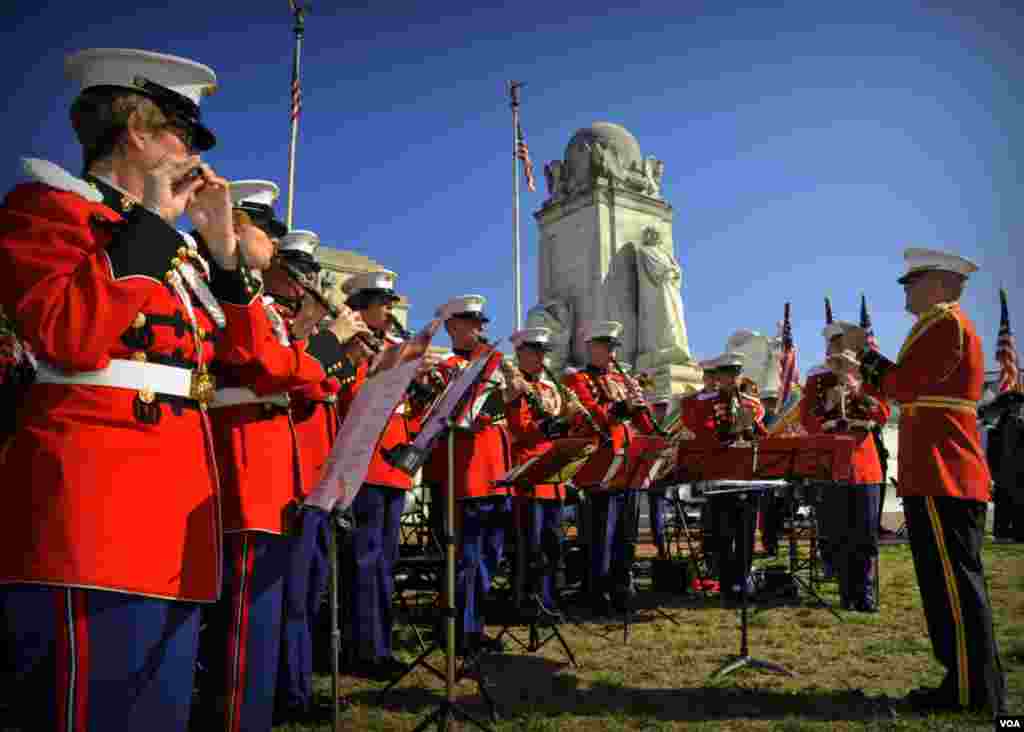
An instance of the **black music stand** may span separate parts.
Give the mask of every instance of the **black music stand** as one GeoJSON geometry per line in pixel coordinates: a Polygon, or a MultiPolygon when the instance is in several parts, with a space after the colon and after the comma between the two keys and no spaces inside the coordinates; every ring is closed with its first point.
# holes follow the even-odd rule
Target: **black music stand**
{"type": "MultiPolygon", "coordinates": [[[[749,650],[748,635],[748,621],[747,578],[743,576],[741,590],[741,638],[739,655],[726,662],[712,675],[711,679],[721,678],[741,668],[750,667],[757,670],[774,672],[794,676],[792,672],[777,664],[751,657],[749,650]]],[[[705,495],[711,497],[734,494],[737,499],[734,509],[739,520],[740,531],[746,536],[753,530],[756,511],[756,499],[766,490],[768,486],[753,484],[748,487],[715,491],[705,491],[705,495]]],[[[750,560],[745,548],[739,557],[741,566],[745,568],[750,560]]],[[[746,547],[746,541],[740,545],[746,547]]]]}
{"type": "Polygon", "coordinates": [[[458,719],[469,723],[486,732],[492,732],[492,728],[480,721],[458,706],[455,700],[455,684],[467,675],[468,669],[475,669],[478,688],[489,708],[491,720],[496,721],[496,705],[488,690],[479,661],[479,654],[464,657],[462,669],[456,670],[455,635],[455,560],[454,515],[455,506],[453,478],[454,474],[454,424],[449,417],[445,424],[447,447],[449,485],[445,505],[443,545],[445,549],[446,567],[446,597],[443,612],[446,624],[445,641],[443,646],[439,643],[440,638],[435,636],[430,646],[399,676],[388,683],[383,692],[388,692],[417,667],[421,666],[445,681],[445,697],[434,712],[425,719],[415,728],[414,732],[422,732],[435,723],[439,732],[447,732],[450,723],[458,719]],[[437,650],[441,650],[445,656],[445,672],[438,670],[425,660],[437,650]]]}

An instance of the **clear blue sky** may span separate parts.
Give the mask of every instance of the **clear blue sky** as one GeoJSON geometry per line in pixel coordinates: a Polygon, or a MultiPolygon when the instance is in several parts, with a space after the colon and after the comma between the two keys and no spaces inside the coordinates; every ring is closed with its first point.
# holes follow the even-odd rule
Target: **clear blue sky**
{"type": "MultiPolygon", "coordinates": [[[[963,304],[979,327],[991,363],[998,324],[998,284],[1006,284],[1016,329],[1024,329],[1024,290],[1019,253],[1024,228],[1022,19],[1011,3],[959,2],[958,13],[907,3],[788,3],[785,10],[706,3],[633,3],[601,12],[597,3],[373,3],[374,9],[343,9],[321,0],[308,20],[303,69],[304,100],[296,183],[296,226],[316,230],[330,246],[354,249],[399,272],[398,288],[412,299],[411,323],[423,324],[438,303],[458,294],[477,292],[488,297],[492,335],[506,336],[514,326],[511,245],[510,117],[503,84],[511,77],[523,81],[523,126],[543,189],[543,162],[560,156],[574,131],[600,119],[620,123],[637,135],[643,151],[667,162],[663,190],[675,210],[676,255],[684,266],[683,296],[692,350],[698,359],[718,353],[737,327],[771,332],[790,299],[802,371],[822,358],[823,296],[831,294],[839,318],[855,319],[861,289],[867,293],[882,349],[893,356],[912,322],[896,282],[905,245],[950,247],[976,259],[983,269],[972,279],[963,304]]],[[[5,61],[0,74],[9,99],[0,151],[0,184],[5,190],[20,179],[19,155],[45,157],[77,172],[81,160],[66,115],[76,90],[62,73],[65,54],[87,47],[126,46],[179,54],[213,66],[221,89],[204,103],[204,116],[222,140],[207,158],[225,177],[286,180],[292,35],[286,0],[163,3],[65,2],[6,3],[0,21],[5,61]]],[[[536,211],[542,191],[522,196],[524,310],[536,302],[536,211]]]]}

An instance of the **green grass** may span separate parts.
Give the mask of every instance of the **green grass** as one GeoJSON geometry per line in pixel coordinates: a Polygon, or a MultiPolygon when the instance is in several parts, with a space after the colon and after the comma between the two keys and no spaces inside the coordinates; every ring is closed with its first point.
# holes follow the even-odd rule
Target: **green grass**
{"type": "MultiPolygon", "coordinates": [[[[750,625],[751,655],[777,662],[797,672],[793,679],[743,670],[715,682],[709,681],[710,674],[739,649],[737,613],[720,609],[716,602],[641,593],[641,602],[664,609],[677,620],[679,626],[645,609],[631,628],[629,644],[623,644],[621,627],[562,625],[562,630],[582,666],[573,670],[555,641],[534,655],[515,650],[486,660],[486,674],[502,713],[495,732],[570,732],[599,730],[639,732],[760,730],[769,732],[880,731],[933,732],[993,729],[991,719],[964,714],[921,717],[903,710],[892,720],[877,701],[880,694],[895,699],[921,684],[938,684],[943,671],[932,656],[908,545],[892,545],[881,549],[881,612],[875,616],[841,612],[844,622],[815,606],[774,608],[756,613],[750,625]]],[[[992,597],[997,637],[1009,686],[1011,712],[1024,713],[1024,545],[985,545],[984,560],[992,597]]],[[[443,686],[431,675],[418,669],[387,695],[379,694],[379,685],[342,676],[342,693],[350,700],[340,730],[412,731],[434,708],[443,695],[443,686]]],[[[486,710],[472,681],[464,679],[455,690],[460,703],[479,718],[486,719],[486,710]]],[[[322,702],[329,696],[329,678],[318,677],[315,684],[322,702]]],[[[329,723],[318,726],[278,727],[279,731],[329,730],[329,723]]],[[[396,633],[396,643],[411,646],[411,633],[396,633]]],[[[824,584],[823,595],[830,602],[837,601],[833,587],[824,584]]]]}

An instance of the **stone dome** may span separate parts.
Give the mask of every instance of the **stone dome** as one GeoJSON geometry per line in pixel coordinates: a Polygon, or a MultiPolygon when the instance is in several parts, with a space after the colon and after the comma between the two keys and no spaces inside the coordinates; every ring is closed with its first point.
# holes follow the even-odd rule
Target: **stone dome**
{"type": "Polygon", "coordinates": [[[582,150],[584,144],[596,141],[603,143],[614,150],[620,162],[624,169],[629,169],[635,162],[638,167],[642,162],[642,158],[640,146],[636,138],[627,129],[620,125],[608,122],[595,122],[590,127],[581,129],[576,132],[568,143],[565,153],[565,159],[570,160],[575,157],[574,153],[582,150]]]}

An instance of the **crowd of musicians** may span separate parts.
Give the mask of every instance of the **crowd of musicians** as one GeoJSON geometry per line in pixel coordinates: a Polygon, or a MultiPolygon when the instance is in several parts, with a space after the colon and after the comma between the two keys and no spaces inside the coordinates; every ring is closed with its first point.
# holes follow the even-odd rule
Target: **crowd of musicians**
{"type": "MultiPolygon", "coordinates": [[[[345,305],[337,308],[318,290],[317,233],[284,227],[273,209],[279,188],[263,179],[228,182],[199,157],[217,141],[201,120],[199,103],[216,81],[209,67],[177,57],[120,49],[95,49],[70,56],[66,71],[82,86],[69,115],[85,161],[79,177],[41,160],[25,161],[30,181],[10,190],[0,208],[0,304],[17,329],[34,370],[0,454],[0,471],[12,477],[0,521],[0,610],[11,707],[26,729],[94,730],[109,729],[183,730],[198,714],[211,729],[258,730],[307,714],[311,703],[312,634],[328,571],[326,514],[302,508],[357,395],[375,373],[422,356],[425,348],[395,327],[395,273],[380,270],[344,282],[345,305]],[[175,223],[186,213],[194,229],[179,232],[175,223]],[[192,708],[198,667],[202,705],[192,708]]],[[[536,327],[512,333],[515,365],[484,339],[485,298],[467,294],[437,310],[453,346],[446,359],[426,358],[380,437],[363,486],[352,504],[352,529],[343,569],[349,672],[386,679],[406,668],[392,656],[392,595],[401,517],[414,478],[388,460],[390,451],[411,441],[446,387],[477,358],[487,362],[447,440],[436,445],[421,472],[438,508],[452,491],[458,560],[455,604],[459,654],[494,649],[481,612],[504,553],[508,526],[524,529],[536,603],[555,617],[560,603],[554,582],[566,483],[540,483],[523,492],[494,490],[509,470],[573,437],[588,441],[594,451],[571,480],[581,495],[590,556],[585,586],[595,613],[606,614],[629,604],[632,495],[640,486],[621,483],[612,457],[646,434],[713,449],[764,438],[766,410],[735,353],[704,362],[705,388],[683,400],[679,419],[667,434],[639,386],[614,358],[622,327],[613,321],[587,324],[585,366],[554,375],[544,366],[551,333],[536,327]]],[[[869,347],[859,327],[839,321],[826,326],[827,367],[809,374],[798,418],[808,433],[854,438],[851,477],[822,503],[823,552],[838,578],[843,608],[874,612],[881,465],[872,429],[888,419],[892,402],[900,402],[900,490],[932,645],[947,674],[939,688],[914,690],[907,698],[919,709],[1004,708],[1006,698],[979,550],[990,483],[974,414],[983,379],[982,348],[973,325],[957,303],[973,264],[953,254],[909,249],[902,284],[917,322],[895,362],[869,347]]],[[[753,534],[731,524],[731,512],[711,510],[706,518],[706,552],[727,606],[749,592],[753,534]]],[[[655,495],[651,512],[659,554],[665,555],[662,508],[655,495]]]]}

